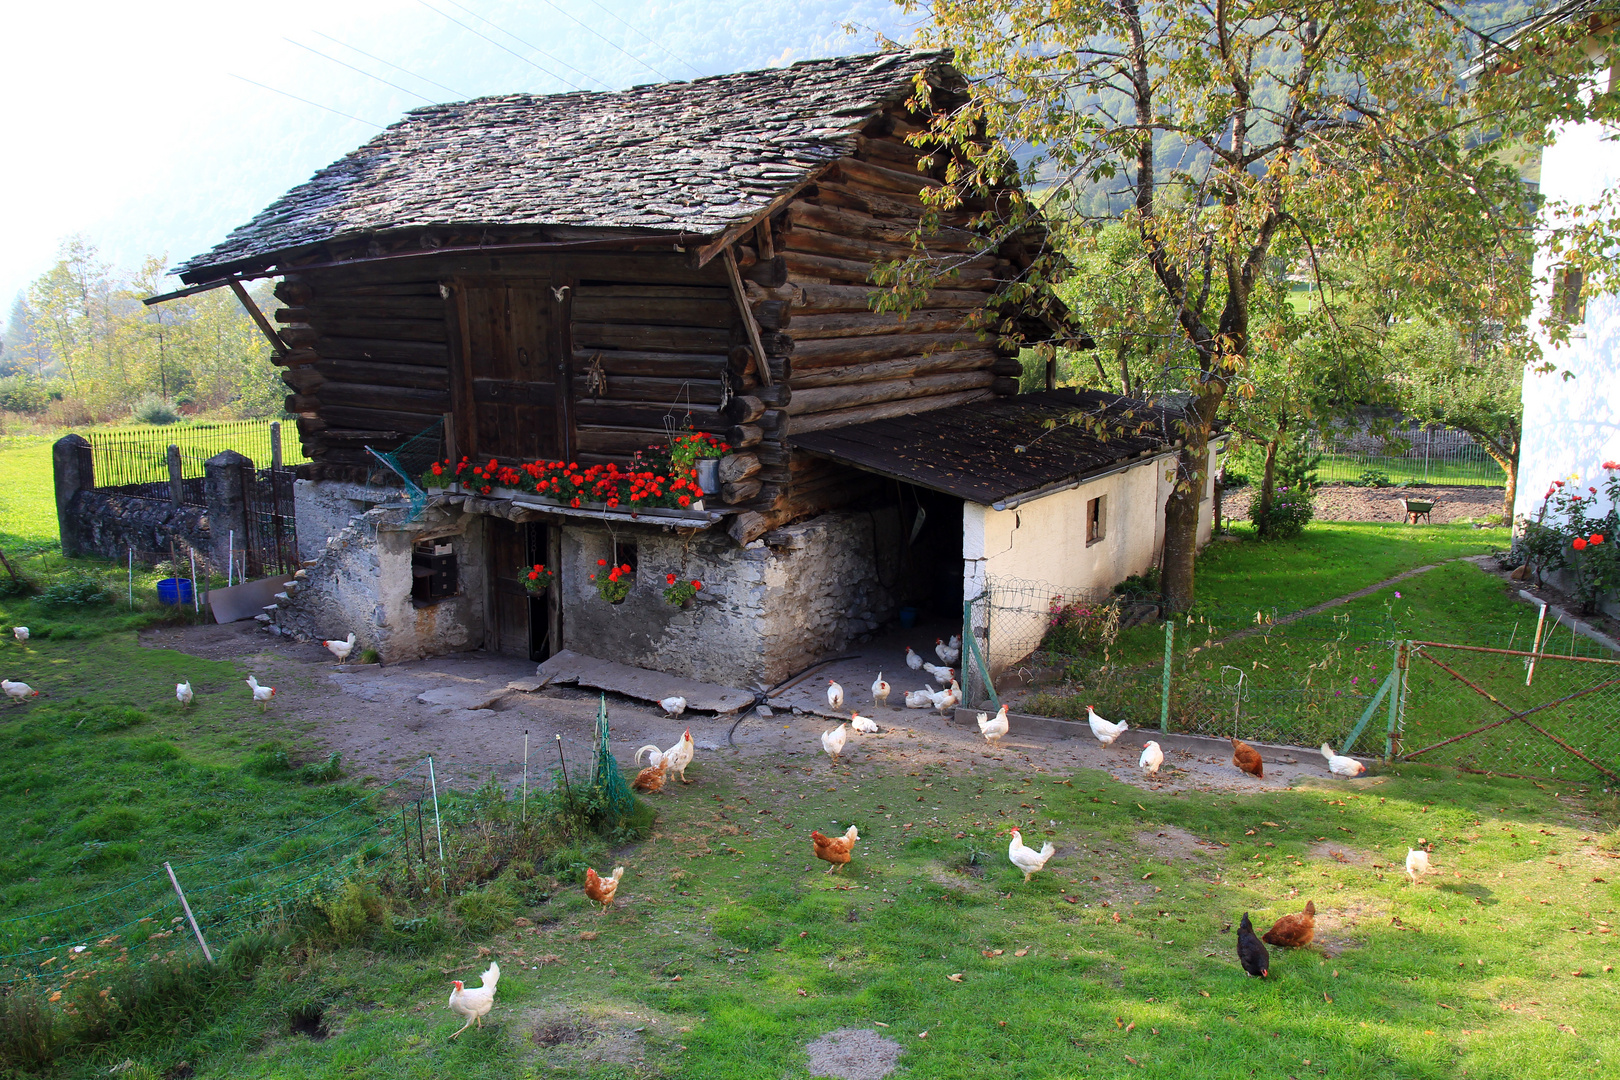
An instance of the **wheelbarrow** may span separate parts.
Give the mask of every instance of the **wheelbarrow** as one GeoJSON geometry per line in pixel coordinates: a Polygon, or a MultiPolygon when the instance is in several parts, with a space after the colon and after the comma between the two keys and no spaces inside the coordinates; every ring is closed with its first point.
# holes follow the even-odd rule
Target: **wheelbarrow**
{"type": "Polygon", "coordinates": [[[1440,500],[1434,499],[1403,498],[1407,524],[1417,524],[1420,518],[1425,521],[1432,524],[1431,511],[1440,500]]]}

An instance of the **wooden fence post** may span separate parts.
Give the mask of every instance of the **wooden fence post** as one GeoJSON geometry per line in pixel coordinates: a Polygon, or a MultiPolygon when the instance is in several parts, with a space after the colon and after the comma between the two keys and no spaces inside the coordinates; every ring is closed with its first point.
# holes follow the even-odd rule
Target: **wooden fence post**
{"type": "Polygon", "coordinates": [[[283,465],[283,458],[281,432],[281,423],[273,420],[270,425],[271,464],[272,469],[281,469],[283,465]]]}
{"type": "Polygon", "coordinates": [[[169,475],[171,505],[177,510],[183,505],[183,482],[181,454],[178,446],[172,444],[167,447],[167,463],[169,475]]]}

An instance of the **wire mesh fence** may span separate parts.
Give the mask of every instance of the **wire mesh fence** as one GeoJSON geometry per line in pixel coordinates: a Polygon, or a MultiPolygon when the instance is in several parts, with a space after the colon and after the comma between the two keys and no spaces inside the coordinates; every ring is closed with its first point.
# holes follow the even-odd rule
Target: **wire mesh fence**
{"type": "Polygon", "coordinates": [[[174,444],[180,451],[181,475],[190,492],[195,481],[195,505],[201,505],[201,484],[206,460],[223,451],[231,449],[254,461],[257,466],[270,467],[276,455],[275,446],[279,441],[281,462],[289,466],[308,461],[298,440],[280,438],[282,427],[278,421],[243,421],[233,422],[134,427],[92,432],[85,437],[91,446],[91,458],[97,486],[155,498],[170,498],[168,447],[174,444]]]}
{"type": "Polygon", "coordinates": [[[1323,456],[1316,470],[1320,482],[1359,482],[1376,473],[1393,485],[1411,483],[1498,486],[1505,484],[1505,472],[1468,433],[1440,425],[1426,425],[1410,419],[1382,434],[1366,429],[1340,429],[1312,438],[1312,449],[1323,456]]]}
{"type": "Polygon", "coordinates": [[[1407,678],[1407,705],[1397,735],[1402,759],[1503,775],[1556,779],[1609,786],[1620,782],[1620,660],[1528,652],[1416,641],[1411,650],[1407,678]]]}

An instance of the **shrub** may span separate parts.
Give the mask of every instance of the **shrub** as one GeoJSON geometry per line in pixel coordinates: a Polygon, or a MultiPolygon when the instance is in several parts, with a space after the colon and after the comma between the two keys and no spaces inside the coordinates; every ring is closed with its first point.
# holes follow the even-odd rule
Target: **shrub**
{"type": "Polygon", "coordinates": [[[1065,603],[1056,596],[1049,604],[1048,628],[1041,645],[1043,650],[1064,654],[1084,652],[1112,644],[1117,639],[1120,627],[1120,606],[1118,601],[1101,601],[1081,600],[1065,603]]]}
{"type": "Polygon", "coordinates": [[[298,779],[305,783],[318,783],[331,781],[340,778],[343,774],[341,766],[341,752],[332,752],[323,763],[317,764],[312,762],[299,769],[297,773],[298,779]]]}
{"type": "Polygon", "coordinates": [[[49,403],[50,398],[45,384],[36,377],[24,374],[0,377],[0,410],[24,413],[33,413],[43,411],[49,403]]]}
{"type": "Polygon", "coordinates": [[[367,934],[371,926],[382,924],[386,911],[383,901],[372,885],[351,879],[345,882],[334,893],[316,900],[314,905],[324,915],[332,937],[341,945],[355,942],[367,934]]]}
{"type": "Polygon", "coordinates": [[[1375,488],[1384,488],[1392,486],[1392,480],[1388,474],[1380,470],[1369,469],[1362,472],[1356,482],[1357,486],[1363,486],[1375,488]]]}
{"type": "Polygon", "coordinates": [[[495,883],[483,889],[466,892],[452,901],[451,908],[464,924],[469,934],[475,936],[484,936],[509,926],[520,909],[519,900],[501,883],[495,883]]]}
{"type": "Polygon", "coordinates": [[[1160,593],[1160,582],[1159,569],[1155,566],[1139,574],[1133,574],[1114,586],[1112,591],[1116,594],[1132,598],[1157,598],[1160,593]]]}
{"type": "Polygon", "coordinates": [[[147,395],[132,405],[132,414],[137,421],[147,425],[163,426],[175,423],[180,419],[180,415],[169,402],[155,395],[147,395]]]}
{"type": "Polygon", "coordinates": [[[110,598],[109,587],[103,577],[91,571],[74,569],[51,581],[36,599],[35,603],[45,606],[87,606],[107,602],[110,598]]]}
{"type": "Polygon", "coordinates": [[[1260,499],[1255,499],[1250,510],[1250,516],[1261,535],[1269,539],[1291,539],[1298,536],[1314,516],[1314,494],[1308,487],[1293,488],[1286,486],[1278,486],[1269,513],[1262,515],[1260,499]]]}
{"type": "Polygon", "coordinates": [[[69,1036],[58,1012],[47,1004],[39,994],[24,987],[0,996],[0,1065],[30,1071],[37,1071],[51,1064],[56,1058],[69,1036]]]}

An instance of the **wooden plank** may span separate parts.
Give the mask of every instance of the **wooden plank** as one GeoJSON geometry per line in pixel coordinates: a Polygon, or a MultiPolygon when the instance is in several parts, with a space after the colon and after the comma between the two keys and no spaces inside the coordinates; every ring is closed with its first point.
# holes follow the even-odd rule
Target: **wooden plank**
{"type": "MultiPolygon", "coordinates": [[[[801,226],[783,231],[778,240],[784,252],[799,252],[860,261],[891,261],[909,258],[922,253],[909,244],[846,236],[833,232],[801,226]]],[[[955,251],[942,247],[937,249],[929,247],[926,252],[941,266],[991,269],[999,261],[994,253],[971,254],[965,251],[955,251]]]]}
{"type": "Polygon", "coordinates": [[[235,295],[271,346],[273,353],[279,356],[284,355],[289,351],[289,346],[278,333],[246,290],[240,281],[232,279],[228,284],[235,295]]]}
{"type": "Polygon", "coordinates": [[[740,373],[746,365],[746,355],[733,359],[729,353],[720,355],[666,353],[634,350],[590,350],[576,349],[571,356],[571,367],[577,376],[589,371],[594,361],[606,375],[644,376],[678,378],[720,378],[725,371],[740,373]]]}
{"type": "MultiPolygon", "coordinates": [[[[828,285],[799,285],[790,306],[797,319],[803,312],[871,312],[873,300],[887,294],[886,289],[857,285],[828,285]]],[[[985,294],[978,291],[937,289],[929,294],[919,309],[951,308],[966,309],[982,307],[986,300],[985,294]]]]}
{"type": "Polygon", "coordinates": [[[966,403],[994,398],[993,392],[987,388],[940,395],[923,399],[907,399],[792,418],[789,428],[789,436],[830,428],[842,427],[879,419],[886,419],[926,412],[966,403]]]}
{"type": "Polygon", "coordinates": [[[665,430],[665,418],[678,429],[689,424],[696,430],[721,434],[728,432],[733,422],[712,407],[700,405],[676,408],[640,402],[610,401],[593,402],[581,401],[574,406],[577,425],[638,428],[654,431],[665,430]]]}
{"type": "Polygon", "coordinates": [[[660,352],[689,353],[726,353],[732,345],[732,335],[728,329],[697,328],[692,327],[582,322],[573,323],[573,338],[576,348],[614,348],[660,352]]]}
{"type": "Polygon", "coordinates": [[[604,427],[580,424],[576,431],[579,455],[590,454],[614,455],[625,459],[652,446],[667,445],[667,436],[660,430],[633,428],[604,427]]]}
{"type": "Polygon", "coordinates": [[[909,400],[990,387],[997,377],[984,370],[943,372],[872,383],[863,383],[796,390],[786,410],[791,417],[876,404],[884,402],[905,399],[909,400]]]}
{"type": "Polygon", "coordinates": [[[724,303],[729,301],[729,287],[724,283],[714,286],[640,285],[586,283],[577,286],[573,289],[576,301],[588,298],[594,300],[639,298],[646,299],[677,299],[714,300],[724,303]]]}
{"type": "Polygon", "coordinates": [[[414,435],[426,429],[443,417],[441,412],[394,411],[344,406],[323,405],[320,411],[321,418],[332,427],[371,429],[382,431],[402,431],[414,435]]]}
{"type": "Polygon", "coordinates": [[[796,343],[813,339],[844,338],[902,333],[948,333],[977,328],[975,322],[982,317],[983,307],[968,308],[933,308],[913,311],[903,316],[896,313],[878,312],[801,315],[793,323],[790,332],[796,343]]]}
{"type": "Polygon", "coordinates": [[[700,290],[704,293],[719,293],[718,298],[707,296],[700,298],[676,297],[606,297],[586,293],[575,297],[573,301],[574,319],[584,322],[662,325],[728,329],[736,319],[736,313],[728,296],[718,290],[700,290]]]}
{"type": "Polygon", "coordinates": [[[666,403],[664,404],[691,403],[719,405],[723,395],[722,387],[718,379],[707,380],[606,375],[606,389],[595,395],[586,390],[585,379],[574,380],[573,396],[576,401],[590,401],[596,398],[666,403]]]}
{"type": "Polygon", "coordinates": [[[431,295],[409,296],[366,296],[330,295],[312,296],[307,302],[279,309],[275,313],[275,318],[281,323],[310,322],[322,317],[343,318],[393,318],[443,320],[444,312],[443,300],[435,291],[431,295]]]}
{"type": "Polygon", "coordinates": [[[448,339],[442,309],[433,319],[363,318],[331,317],[317,314],[308,324],[292,323],[285,328],[282,335],[288,342],[309,343],[320,337],[331,337],[445,343],[448,339]]]}
{"type": "MultiPolygon", "coordinates": [[[[801,201],[794,204],[787,212],[786,219],[789,229],[809,228],[853,238],[910,245],[917,226],[915,221],[899,221],[877,217],[860,211],[836,207],[819,205],[801,201]]],[[[969,249],[980,239],[969,230],[949,228],[923,236],[924,245],[931,249],[960,251],[969,249]]]]}
{"type": "MultiPolygon", "coordinates": [[[[856,137],[857,155],[868,161],[901,171],[916,170],[919,162],[924,156],[925,152],[910,144],[897,139],[860,135],[856,137]]],[[[936,150],[928,153],[930,160],[924,168],[931,168],[935,163],[932,159],[935,155],[943,157],[945,153],[936,150]]]]}
{"type": "Polygon", "coordinates": [[[796,344],[793,359],[793,370],[798,376],[817,369],[917,355],[931,355],[961,349],[980,349],[987,346],[975,334],[898,334],[855,338],[839,338],[808,341],[796,344]]]}
{"type": "Polygon", "coordinates": [[[846,182],[871,188],[883,193],[894,192],[913,194],[924,190],[943,186],[940,180],[916,171],[895,169],[846,157],[839,159],[836,165],[839,176],[846,182]]]}
{"type": "Polygon", "coordinates": [[[741,315],[745,331],[756,361],[753,367],[753,372],[763,385],[769,386],[772,382],[772,374],[766,359],[771,354],[764,346],[759,326],[752,311],[733,253],[727,247],[722,256],[735,306],[741,315]]]}
{"type": "Polygon", "coordinates": [[[745,219],[728,226],[720,235],[694,252],[694,266],[703,268],[734,243],[754,229],[759,222],[766,221],[779,210],[796,198],[819,178],[827,173],[831,163],[815,167],[803,180],[786,189],[776,196],[761,210],[745,219]]]}
{"type": "Polygon", "coordinates": [[[897,359],[817,369],[795,374],[791,383],[796,396],[803,389],[878,381],[951,371],[976,370],[990,370],[992,374],[999,374],[993,366],[1000,359],[992,349],[968,349],[925,356],[910,356],[897,359]]]}
{"type": "Polygon", "coordinates": [[[425,364],[448,367],[449,351],[446,344],[423,342],[407,342],[373,339],[356,339],[319,337],[312,346],[320,356],[327,359],[373,360],[409,364],[425,364]]]}
{"type": "Polygon", "coordinates": [[[450,406],[448,386],[441,389],[427,389],[339,382],[332,382],[323,386],[318,395],[322,406],[334,405],[391,410],[434,412],[442,413],[450,406]]]}
{"type": "Polygon", "coordinates": [[[425,389],[449,389],[449,373],[445,367],[421,365],[398,364],[376,361],[323,359],[315,363],[311,370],[327,381],[392,386],[419,387],[425,389]]]}

